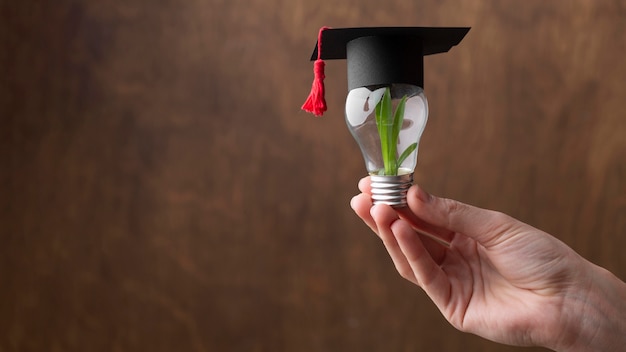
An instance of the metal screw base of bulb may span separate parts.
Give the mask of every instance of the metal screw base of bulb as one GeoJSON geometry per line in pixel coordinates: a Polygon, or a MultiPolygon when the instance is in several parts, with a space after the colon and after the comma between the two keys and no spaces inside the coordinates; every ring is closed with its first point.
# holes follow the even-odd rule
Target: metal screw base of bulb
{"type": "Polygon", "coordinates": [[[413,182],[413,173],[396,176],[372,175],[371,178],[371,191],[373,204],[387,204],[393,207],[402,207],[407,206],[407,202],[406,198],[408,190],[411,186],[413,182]]]}

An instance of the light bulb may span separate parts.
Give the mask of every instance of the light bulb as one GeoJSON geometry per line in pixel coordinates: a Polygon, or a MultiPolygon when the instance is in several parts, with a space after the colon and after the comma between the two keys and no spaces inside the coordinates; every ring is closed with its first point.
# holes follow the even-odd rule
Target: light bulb
{"type": "Polygon", "coordinates": [[[372,200],[374,204],[384,203],[396,207],[407,206],[406,194],[413,182],[413,176],[416,165],[420,139],[427,122],[428,112],[428,104],[422,88],[415,84],[394,84],[358,87],[350,90],[347,97],[345,107],[345,115],[347,126],[361,149],[367,171],[371,176],[372,200]]]}
{"type": "Polygon", "coordinates": [[[374,204],[384,203],[399,208],[407,205],[407,193],[413,181],[413,176],[416,165],[420,139],[426,125],[428,114],[428,104],[423,91],[424,83],[424,56],[447,52],[461,41],[470,29],[466,27],[382,27],[332,28],[322,27],[318,34],[318,41],[311,57],[315,62],[314,70],[315,78],[310,95],[302,108],[319,116],[326,110],[323,80],[324,60],[347,59],[348,94],[345,107],[345,116],[348,127],[361,149],[367,170],[371,177],[371,191],[374,204]]]}

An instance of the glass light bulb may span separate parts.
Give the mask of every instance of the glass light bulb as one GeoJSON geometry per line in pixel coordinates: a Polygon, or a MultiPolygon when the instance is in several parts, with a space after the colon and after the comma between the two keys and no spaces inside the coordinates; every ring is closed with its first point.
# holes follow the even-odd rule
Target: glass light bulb
{"type": "Polygon", "coordinates": [[[406,194],[413,181],[413,174],[416,166],[419,142],[427,122],[428,112],[428,104],[422,88],[416,85],[402,84],[390,84],[392,85],[360,87],[350,90],[346,100],[346,122],[350,131],[360,147],[365,162],[366,168],[372,179],[372,197],[374,204],[383,203],[397,207],[406,206],[406,194]]]}

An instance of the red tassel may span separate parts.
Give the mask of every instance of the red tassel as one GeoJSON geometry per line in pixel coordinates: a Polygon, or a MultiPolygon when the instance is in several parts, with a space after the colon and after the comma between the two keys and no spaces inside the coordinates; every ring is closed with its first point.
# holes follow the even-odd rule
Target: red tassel
{"type": "Polygon", "coordinates": [[[325,76],[324,71],[325,62],[321,58],[322,40],[322,32],[329,27],[323,27],[319,30],[317,47],[318,53],[318,58],[314,64],[314,79],[310,93],[306,101],[302,106],[302,110],[312,113],[317,116],[322,116],[327,109],[325,98],[325,93],[324,80],[325,76]]]}
{"type": "Polygon", "coordinates": [[[319,59],[315,61],[314,68],[314,80],[312,86],[311,91],[307,99],[303,105],[302,109],[317,116],[322,116],[327,109],[325,98],[325,89],[323,81],[325,77],[324,72],[325,61],[319,59]]]}

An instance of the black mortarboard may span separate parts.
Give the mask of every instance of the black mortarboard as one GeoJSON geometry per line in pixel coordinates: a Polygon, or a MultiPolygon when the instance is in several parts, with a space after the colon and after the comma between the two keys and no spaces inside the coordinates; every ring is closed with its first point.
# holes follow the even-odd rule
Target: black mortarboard
{"type": "Polygon", "coordinates": [[[324,100],[323,73],[324,60],[347,59],[348,81],[349,90],[359,87],[367,86],[386,85],[393,83],[403,83],[416,85],[423,88],[424,84],[423,74],[423,56],[446,52],[461,41],[471,28],[465,27],[379,27],[341,28],[333,29],[324,27],[319,32],[318,39],[311,60],[315,60],[315,80],[309,98],[302,108],[317,115],[322,115],[326,108],[324,100]]]}

